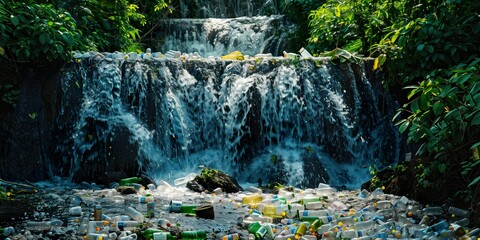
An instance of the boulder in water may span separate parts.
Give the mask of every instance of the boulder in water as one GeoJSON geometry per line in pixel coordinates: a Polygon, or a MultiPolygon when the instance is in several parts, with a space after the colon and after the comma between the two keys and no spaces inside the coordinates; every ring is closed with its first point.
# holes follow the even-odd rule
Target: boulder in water
{"type": "Polygon", "coordinates": [[[243,191],[242,187],[238,184],[237,180],[230,176],[218,170],[213,169],[203,168],[200,175],[196,176],[194,180],[187,182],[187,188],[193,191],[200,192],[202,188],[207,190],[211,192],[217,188],[221,188],[223,192],[230,193],[238,192],[243,191]]]}

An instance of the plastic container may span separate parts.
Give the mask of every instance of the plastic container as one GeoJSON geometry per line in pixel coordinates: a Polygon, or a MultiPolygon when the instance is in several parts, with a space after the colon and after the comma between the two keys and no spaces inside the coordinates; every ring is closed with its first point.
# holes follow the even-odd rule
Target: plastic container
{"type": "Polygon", "coordinates": [[[242,202],[242,204],[255,204],[260,202],[264,199],[263,198],[261,195],[249,195],[251,196],[247,196],[243,197],[242,202]]]}
{"type": "Polygon", "coordinates": [[[244,58],[243,54],[239,51],[234,51],[226,55],[219,57],[223,60],[244,60],[244,58]]]}
{"type": "Polygon", "coordinates": [[[422,212],[424,215],[433,216],[439,215],[443,214],[443,209],[440,207],[427,207],[422,210],[422,212]]]}
{"type": "Polygon", "coordinates": [[[313,57],[307,50],[302,47],[299,51],[302,57],[305,58],[313,58],[313,57]]]}
{"type": "Polygon", "coordinates": [[[101,221],[102,219],[102,206],[100,205],[95,205],[94,208],[94,212],[93,216],[95,221],[101,221]]]}
{"type": "Polygon", "coordinates": [[[100,233],[88,233],[86,236],[86,240],[108,240],[109,238],[110,237],[106,234],[100,233]]]}
{"type": "Polygon", "coordinates": [[[117,227],[122,231],[132,230],[136,228],[140,223],[136,221],[120,221],[116,223],[117,227]]]}
{"type": "Polygon", "coordinates": [[[454,207],[449,207],[448,211],[450,214],[454,214],[457,217],[463,217],[468,218],[470,216],[470,212],[466,210],[454,207]]]}
{"type": "Polygon", "coordinates": [[[264,239],[264,238],[268,231],[266,227],[264,226],[260,226],[260,227],[254,234],[256,239],[264,239]]]}
{"type": "Polygon", "coordinates": [[[198,231],[185,231],[181,232],[181,239],[206,239],[207,236],[205,231],[201,230],[196,230],[198,231]]]}
{"type": "Polygon", "coordinates": [[[3,236],[7,237],[14,234],[15,230],[14,228],[10,226],[11,227],[0,228],[0,234],[1,232],[3,236]]]}
{"type": "Polygon", "coordinates": [[[144,215],[135,209],[131,207],[127,207],[125,210],[125,214],[127,215],[134,220],[140,223],[144,222],[144,215]]]}
{"type": "Polygon", "coordinates": [[[240,240],[240,237],[238,233],[234,233],[236,234],[230,234],[222,237],[222,240],[240,240]]]}
{"type": "Polygon", "coordinates": [[[54,229],[59,227],[63,225],[63,223],[62,221],[57,219],[52,219],[54,220],[38,222],[34,221],[28,221],[26,224],[26,229],[32,231],[46,231],[54,229]]]}
{"type": "Polygon", "coordinates": [[[172,50],[170,50],[168,51],[164,54],[165,59],[166,58],[180,58],[181,54],[181,52],[172,50]]]}
{"type": "Polygon", "coordinates": [[[293,59],[291,60],[298,59],[298,54],[292,53],[288,53],[284,51],[283,54],[284,58],[289,59],[293,59]]]}
{"type": "Polygon", "coordinates": [[[168,229],[171,227],[171,222],[169,220],[165,219],[158,219],[157,223],[161,228],[168,229]]]}
{"type": "Polygon", "coordinates": [[[73,207],[69,208],[68,212],[70,216],[81,216],[82,214],[82,210],[81,206],[75,206],[77,207],[73,207]]]}
{"type": "Polygon", "coordinates": [[[178,187],[179,186],[185,186],[188,182],[193,180],[198,175],[194,173],[191,173],[187,175],[187,176],[174,180],[174,186],[178,187]]]}
{"type": "Polygon", "coordinates": [[[322,202],[310,202],[305,204],[305,208],[309,210],[316,210],[323,209],[324,207],[324,203],[322,202]]]}
{"type": "Polygon", "coordinates": [[[154,202],[155,200],[156,199],[152,196],[139,196],[138,198],[138,202],[141,203],[145,203],[154,202]]]}
{"type": "Polygon", "coordinates": [[[153,233],[153,240],[173,240],[178,238],[176,236],[172,236],[169,232],[155,232],[157,233],[153,233]]]}
{"type": "Polygon", "coordinates": [[[385,209],[391,208],[394,205],[390,202],[392,201],[385,200],[384,201],[380,201],[376,202],[375,207],[382,210],[385,209]]]}
{"type": "Polygon", "coordinates": [[[133,177],[129,178],[121,179],[119,182],[120,186],[126,186],[130,185],[134,183],[139,183],[141,180],[141,178],[137,177],[133,177]]]}
{"type": "Polygon", "coordinates": [[[152,200],[152,202],[148,202],[147,205],[147,217],[149,218],[153,218],[155,215],[155,204],[152,200]]]}
{"type": "Polygon", "coordinates": [[[327,210],[299,210],[298,215],[299,213],[299,217],[312,216],[320,217],[321,216],[329,216],[329,211],[327,210]]]}
{"type": "Polygon", "coordinates": [[[354,224],[354,228],[357,230],[369,230],[374,228],[376,224],[375,221],[371,220],[367,221],[359,222],[357,222],[354,224]]]}
{"type": "Polygon", "coordinates": [[[307,230],[308,229],[306,224],[302,222],[302,223],[299,224],[297,229],[295,233],[295,239],[299,239],[300,237],[304,236],[307,230]]]}
{"type": "Polygon", "coordinates": [[[149,228],[145,230],[142,233],[142,234],[144,238],[145,239],[150,240],[154,238],[154,233],[159,233],[164,231],[162,230],[153,228],[149,228]]]}
{"type": "Polygon", "coordinates": [[[192,214],[196,214],[196,210],[197,206],[195,205],[182,205],[180,209],[180,213],[192,214]]]}
{"type": "Polygon", "coordinates": [[[103,228],[109,225],[109,222],[107,221],[89,221],[88,223],[88,227],[87,232],[90,233],[96,233],[103,228]]]}

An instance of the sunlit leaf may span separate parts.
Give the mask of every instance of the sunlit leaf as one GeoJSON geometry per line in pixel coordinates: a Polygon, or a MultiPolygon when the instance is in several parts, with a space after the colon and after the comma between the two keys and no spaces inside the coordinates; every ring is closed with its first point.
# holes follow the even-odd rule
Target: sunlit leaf
{"type": "Polygon", "coordinates": [[[379,64],[378,65],[379,59],[377,58],[379,57],[375,58],[373,68],[373,70],[376,70],[377,69],[379,64]]]}
{"type": "Polygon", "coordinates": [[[335,15],[336,17],[340,17],[341,15],[340,5],[337,5],[335,11],[335,15]]]}

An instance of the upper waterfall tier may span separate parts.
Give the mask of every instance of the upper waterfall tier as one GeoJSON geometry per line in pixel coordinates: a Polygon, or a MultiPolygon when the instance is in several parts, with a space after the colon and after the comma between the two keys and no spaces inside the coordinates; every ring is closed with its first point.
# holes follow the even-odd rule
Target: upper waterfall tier
{"type": "Polygon", "coordinates": [[[233,18],[245,16],[251,17],[254,16],[266,15],[279,14],[278,1],[276,0],[231,0],[227,1],[221,0],[177,0],[179,7],[180,17],[185,18],[233,18]]]}
{"type": "Polygon", "coordinates": [[[296,28],[293,24],[287,22],[283,16],[274,15],[276,16],[245,17],[225,19],[218,18],[198,19],[173,19],[165,20],[162,24],[162,32],[157,36],[158,40],[157,46],[152,46],[157,50],[164,52],[171,50],[175,50],[192,53],[197,52],[203,56],[218,56],[226,54],[232,51],[238,50],[247,55],[254,55],[260,53],[271,53],[275,56],[279,55],[287,48],[288,40],[294,32],[296,28]]]}

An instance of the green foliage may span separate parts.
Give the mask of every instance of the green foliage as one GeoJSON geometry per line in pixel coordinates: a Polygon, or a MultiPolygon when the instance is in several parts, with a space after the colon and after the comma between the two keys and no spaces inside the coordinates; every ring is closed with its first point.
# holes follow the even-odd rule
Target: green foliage
{"type": "Polygon", "coordinates": [[[447,69],[463,62],[467,62],[478,56],[480,49],[478,42],[480,35],[480,17],[476,11],[480,6],[479,1],[438,1],[420,1],[421,4],[412,6],[410,1],[403,3],[402,18],[397,19],[395,23],[384,29],[385,33],[382,40],[372,46],[372,51],[378,54],[385,53],[388,57],[387,65],[389,73],[389,84],[411,84],[423,79],[437,69],[447,69]]]}
{"type": "Polygon", "coordinates": [[[6,85],[0,85],[1,100],[4,102],[9,104],[15,107],[18,100],[20,94],[19,90],[15,89],[13,85],[9,84],[4,84],[6,85]]]}
{"type": "Polygon", "coordinates": [[[336,62],[345,63],[343,62],[358,63],[362,61],[362,56],[356,53],[351,53],[348,51],[343,49],[337,48],[334,49],[334,50],[327,52],[321,54],[321,56],[327,57],[331,57],[331,61],[335,63],[336,62]]]}
{"type": "Polygon", "coordinates": [[[109,51],[120,50],[139,51],[144,48],[140,45],[142,30],[149,34],[152,29],[145,29],[150,21],[157,24],[155,20],[168,5],[164,0],[149,0],[141,1],[119,0],[115,1],[103,0],[79,0],[29,1],[0,0],[0,54],[12,61],[41,63],[50,62],[60,59],[67,60],[72,50],[86,51],[90,50],[101,51],[109,51]]]}
{"type": "Polygon", "coordinates": [[[407,142],[424,142],[416,154],[422,156],[433,156],[435,161],[431,164],[441,173],[445,173],[448,167],[455,165],[466,159],[471,159],[463,162],[464,175],[468,175],[471,185],[478,183],[478,167],[480,161],[474,158],[470,151],[480,140],[480,95],[480,57],[468,63],[461,63],[449,69],[434,71],[416,86],[408,87],[411,91],[408,97],[410,101],[398,110],[397,116],[402,113],[407,113],[408,117],[397,122],[400,131],[408,134],[407,142]]]}
{"type": "Polygon", "coordinates": [[[398,9],[403,1],[393,3],[392,1],[354,0],[328,0],[319,8],[311,12],[309,16],[310,21],[309,24],[311,28],[311,34],[309,41],[313,48],[318,52],[326,51],[335,48],[342,48],[351,52],[360,52],[367,54],[370,47],[381,39],[383,35],[383,29],[389,25],[394,17],[398,15],[398,9]]]}
{"type": "Polygon", "coordinates": [[[5,52],[17,61],[24,62],[32,61],[37,62],[53,61],[58,58],[67,59],[71,51],[75,47],[85,44],[81,37],[81,32],[77,29],[75,21],[69,13],[61,9],[56,9],[52,4],[37,4],[30,1],[26,3],[10,2],[6,5],[6,9],[10,14],[9,21],[5,22],[4,18],[0,19],[5,30],[1,34],[6,38],[4,48],[8,50],[5,52]]]}

